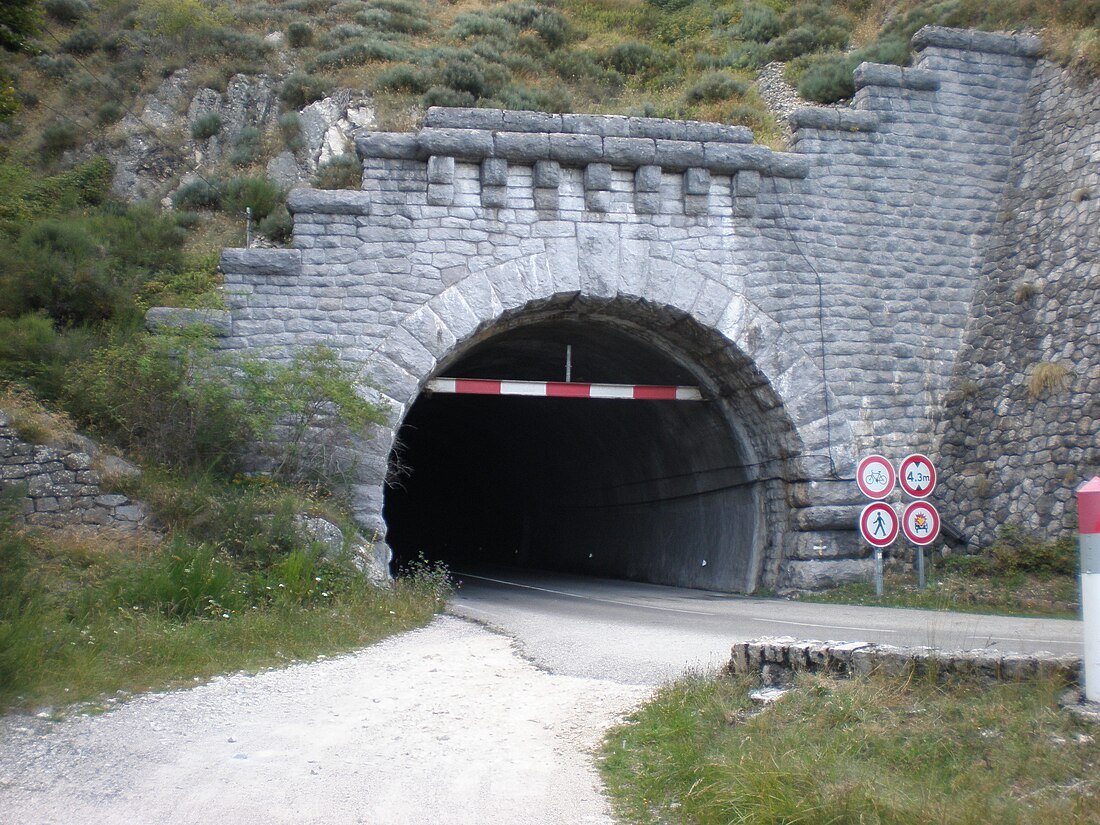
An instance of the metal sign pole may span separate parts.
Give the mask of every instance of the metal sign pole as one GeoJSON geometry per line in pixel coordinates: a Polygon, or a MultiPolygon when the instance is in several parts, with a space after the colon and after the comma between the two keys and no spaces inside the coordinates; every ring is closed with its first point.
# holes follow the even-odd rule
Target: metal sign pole
{"type": "Polygon", "coordinates": [[[1095,477],[1077,490],[1081,566],[1081,601],[1084,642],[1084,686],[1085,698],[1091,702],[1100,702],[1100,477],[1095,477]]]}
{"type": "Polygon", "coordinates": [[[883,555],[882,548],[876,546],[874,559],[875,594],[879,597],[884,596],[883,563],[883,555]]]}

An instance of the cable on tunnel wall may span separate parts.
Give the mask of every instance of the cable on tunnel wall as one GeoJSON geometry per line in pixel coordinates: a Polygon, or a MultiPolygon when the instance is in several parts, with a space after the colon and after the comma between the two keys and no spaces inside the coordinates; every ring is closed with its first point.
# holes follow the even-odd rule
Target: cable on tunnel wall
{"type": "Polygon", "coordinates": [[[826,419],[826,437],[831,476],[835,479],[840,479],[835,462],[832,441],[831,409],[826,368],[826,339],[824,329],[824,307],[823,282],[820,274],[812,262],[804,252],[793,231],[788,224],[786,211],[780,199],[776,178],[771,179],[773,193],[781,217],[780,226],[787,235],[798,254],[814,274],[817,287],[817,302],[820,348],[820,368],[823,385],[823,397],[826,419]]]}

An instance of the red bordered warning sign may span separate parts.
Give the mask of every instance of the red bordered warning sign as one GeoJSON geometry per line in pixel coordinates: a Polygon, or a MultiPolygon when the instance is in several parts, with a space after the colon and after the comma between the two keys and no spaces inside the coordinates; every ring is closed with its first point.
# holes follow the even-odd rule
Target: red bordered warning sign
{"type": "Polygon", "coordinates": [[[919,545],[926,545],[935,540],[940,530],[940,518],[937,510],[933,505],[925,501],[917,501],[909,504],[904,510],[901,521],[903,534],[913,543],[919,545]]]}
{"type": "Polygon", "coordinates": [[[899,533],[899,519],[891,506],[883,502],[874,502],[864,507],[859,516],[859,527],[862,537],[874,547],[881,548],[888,546],[895,541],[899,533]]]}
{"type": "Polygon", "coordinates": [[[911,454],[902,460],[898,475],[898,481],[904,492],[915,498],[925,498],[931,494],[936,485],[937,477],[936,471],[931,461],[927,456],[920,454],[911,454]]]}
{"type": "Polygon", "coordinates": [[[862,493],[869,498],[877,500],[886,497],[892,490],[895,484],[895,472],[891,462],[881,455],[870,455],[860,460],[856,474],[857,485],[862,493]]]}

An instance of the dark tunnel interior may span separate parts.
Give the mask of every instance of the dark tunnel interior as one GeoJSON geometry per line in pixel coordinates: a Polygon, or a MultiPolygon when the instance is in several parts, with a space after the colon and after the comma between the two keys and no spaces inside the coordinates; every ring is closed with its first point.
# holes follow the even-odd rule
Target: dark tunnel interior
{"type": "MultiPolygon", "coordinates": [[[[751,589],[760,506],[752,485],[746,482],[744,456],[717,401],[659,401],[481,396],[422,393],[407,414],[391,457],[391,485],[387,488],[384,513],[396,568],[421,554],[467,574],[488,566],[509,565],[728,591],[751,589]]],[[[656,346],[614,325],[589,321],[544,321],[491,336],[439,372],[448,377],[562,381],[565,377],[566,345],[572,346],[572,381],[582,382],[698,385],[697,377],[656,346]]]]}

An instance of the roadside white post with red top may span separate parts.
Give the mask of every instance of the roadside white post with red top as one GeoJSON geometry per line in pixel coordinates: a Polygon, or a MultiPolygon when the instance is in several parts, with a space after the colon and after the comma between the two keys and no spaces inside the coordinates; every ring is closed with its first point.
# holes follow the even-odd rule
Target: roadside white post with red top
{"type": "Polygon", "coordinates": [[[1081,601],[1084,632],[1084,688],[1086,700],[1100,703],[1100,477],[1094,477],[1077,490],[1081,562],[1081,601]]]}

